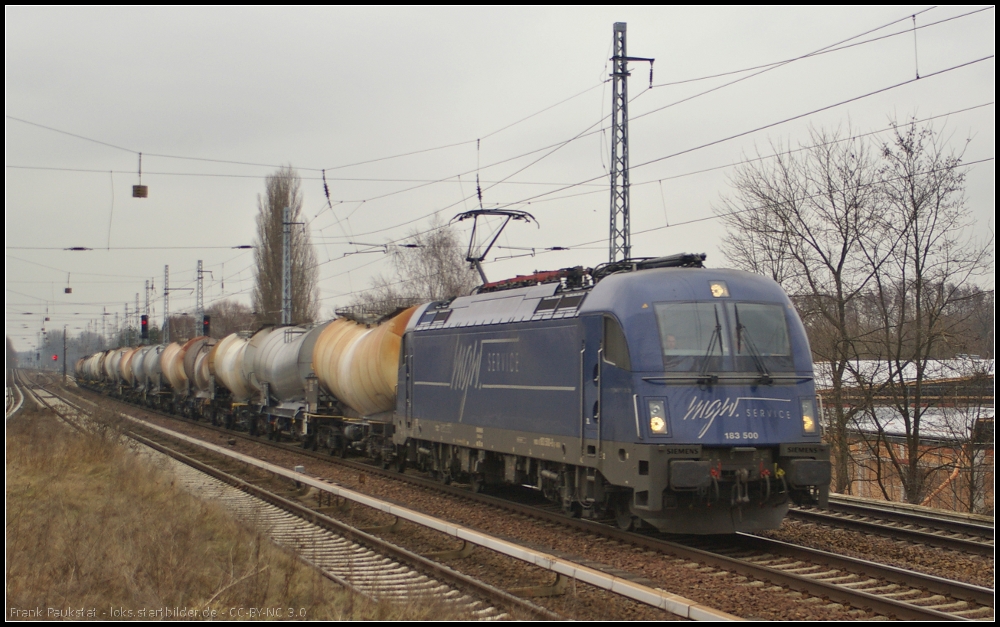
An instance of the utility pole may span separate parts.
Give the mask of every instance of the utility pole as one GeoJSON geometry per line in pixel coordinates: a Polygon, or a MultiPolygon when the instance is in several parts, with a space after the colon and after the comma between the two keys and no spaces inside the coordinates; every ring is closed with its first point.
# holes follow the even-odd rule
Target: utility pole
{"type": "Polygon", "coordinates": [[[282,268],[282,310],[281,325],[292,325],[292,252],[291,231],[292,225],[304,225],[304,222],[290,222],[291,212],[290,207],[284,207],[283,212],[283,245],[282,268]]]}
{"type": "Polygon", "coordinates": [[[629,198],[628,118],[628,100],[627,79],[629,74],[627,65],[629,61],[646,61],[650,63],[650,86],[652,86],[652,66],[654,59],[650,58],[628,57],[626,50],[626,23],[614,23],[613,33],[614,43],[613,70],[611,163],[611,184],[609,262],[621,260],[628,261],[631,257],[629,198]]]}
{"type": "Polygon", "coordinates": [[[170,342],[169,335],[169,266],[165,264],[164,277],[164,314],[162,329],[163,343],[166,344],[170,342]]]}
{"type": "Polygon", "coordinates": [[[66,336],[67,330],[68,325],[64,325],[63,342],[63,382],[65,385],[67,378],[67,366],[66,362],[67,348],[67,340],[66,336]]]}
{"type": "Polygon", "coordinates": [[[282,269],[282,310],[281,325],[287,325],[291,323],[291,303],[292,299],[291,294],[291,236],[290,207],[283,208],[283,246],[282,269]]]}
{"type": "Polygon", "coordinates": [[[203,261],[198,259],[197,266],[196,291],[196,303],[195,307],[196,311],[196,324],[201,324],[203,320],[204,314],[203,287],[203,261]]]}

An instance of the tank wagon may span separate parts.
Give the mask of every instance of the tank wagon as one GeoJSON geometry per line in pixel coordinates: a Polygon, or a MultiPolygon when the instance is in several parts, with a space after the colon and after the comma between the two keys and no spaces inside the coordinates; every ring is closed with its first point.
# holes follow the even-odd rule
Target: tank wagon
{"type": "MultiPolygon", "coordinates": [[[[410,463],[446,481],[468,482],[476,489],[499,484],[531,485],[572,515],[596,518],[614,517],[623,529],[643,525],[674,533],[728,533],[779,527],[790,503],[825,503],[830,477],[829,446],[822,443],[811,356],[803,326],[787,296],[774,281],[745,272],[702,268],[703,254],[678,256],[537,274],[481,287],[476,294],[412,307],[379,324],[367,325],[345,318],[311,326],[265,327],[249,338],[233,334],[213,345],[205,337],[137,353],[130,360],[146,374],[131,377],[136,389],[168,389],[200,415],[274,438],[294,437],[306,446],[343,454],[352,449],[400,469],[410,463]]],[[[127,378],[110,374],[123,352],[118,349],[83,359],[77,375],[120,385],[127,378]]]]}

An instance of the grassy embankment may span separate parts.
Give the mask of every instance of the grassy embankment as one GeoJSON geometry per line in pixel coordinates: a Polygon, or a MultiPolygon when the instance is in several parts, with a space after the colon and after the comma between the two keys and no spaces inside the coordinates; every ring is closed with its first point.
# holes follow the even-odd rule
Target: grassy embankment
{"type": "Polygon", "coordinates": [[[252,609],[271,611],[261,618],[289,618],[289,611],[308,620],[424,620],[456,617],[436,606],[404,606],[370,602],[345,591],[238,522],[217,505],[200,501],[173,485],[173,475],[129,451],[113,426],[106,422],[84,435],[70,429],[46,412],[30,411],[10,421],[6,436],[6,566],[7,618],[123,619],[159,619],[178,609],[199,618],[248,619],[252,609]]]}

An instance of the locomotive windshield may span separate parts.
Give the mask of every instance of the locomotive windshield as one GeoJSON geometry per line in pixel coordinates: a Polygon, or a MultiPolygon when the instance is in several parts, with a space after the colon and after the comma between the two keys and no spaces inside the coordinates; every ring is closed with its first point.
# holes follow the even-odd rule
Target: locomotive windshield
{"type": "Polygon", "coordinates": [[[661,341],[664,369],[669,372],[711,372],[726,371],[749,372],[765,369],[774,372],[794,370],[788,329],[782,306],[775,304],[716,302],[658,303],[654,305],[661,341]]]}

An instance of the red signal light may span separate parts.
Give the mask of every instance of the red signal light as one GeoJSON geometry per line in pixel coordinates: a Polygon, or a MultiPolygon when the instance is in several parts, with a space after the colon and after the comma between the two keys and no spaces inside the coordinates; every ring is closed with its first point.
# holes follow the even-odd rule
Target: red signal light
{"type": "Polygon", "coordinates": [[[58,355],[54,354],[52,356],[52,360],[55,361],[59,360],[58,359],[58,355]]]}

